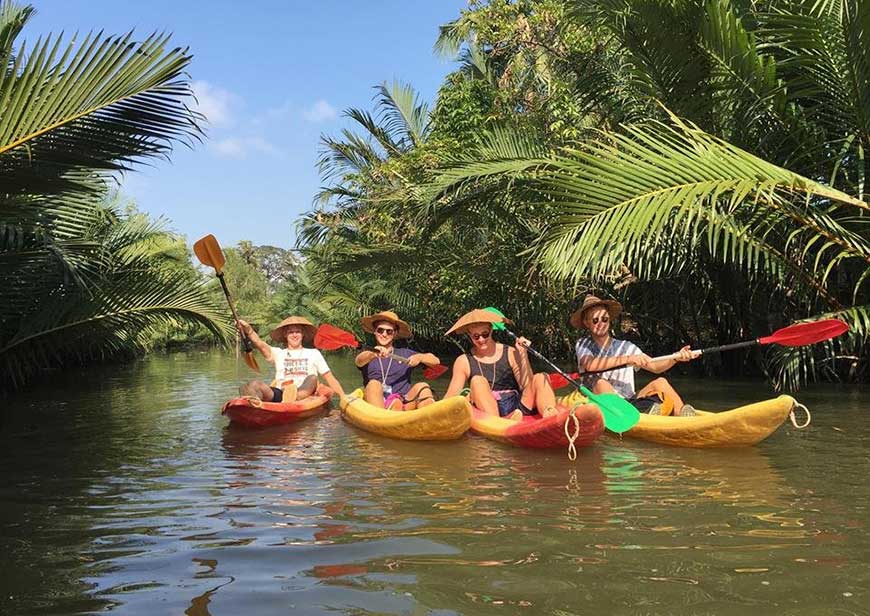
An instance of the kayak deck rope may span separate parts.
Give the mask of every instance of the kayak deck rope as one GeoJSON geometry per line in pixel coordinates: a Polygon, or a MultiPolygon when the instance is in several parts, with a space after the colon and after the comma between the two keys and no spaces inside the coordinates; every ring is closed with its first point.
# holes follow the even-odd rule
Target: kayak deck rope
{"type": "Polygon", "coordinates": [[[796,401],[795,402],[789,414],[789,418],[793,426],[798,429],[803,429],[810,425],[811,421],[811,416],[810,412],[806,406],[796,401]],[[797,421],[795,413],[795,409],[802,409],[806,416],[806,421],[800,424],[797,421]]]}
{"type": "Polygon", "coordinates": [[[576,461],[577,453],[575,442],[579,436],[580,430],[580,424],[579,420],[576,416],[575,411],[582,403],[578,402],[577,404],[573,405],[565,421],[564,430],[566,436],[568,440],[568,445],[567,456],[570,461],[576,461]],[[573,426],[569,432],[569,425],[573,426]]]}

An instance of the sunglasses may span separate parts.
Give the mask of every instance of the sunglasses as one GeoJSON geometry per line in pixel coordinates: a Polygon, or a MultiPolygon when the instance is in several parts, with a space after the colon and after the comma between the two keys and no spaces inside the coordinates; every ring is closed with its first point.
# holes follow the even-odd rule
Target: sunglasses
{"type": "Polygon", "coordinates": [[[375,331],[379,334],[386,335],[391,335],[395,333],[395,330],[391,328],[378,327],[375,331]]]}
{"type": "Polygon", "coordinates": [[[473,333],[469,334],[472,339],[475,340],[482,339],[486,340],[490,337],[491,333],[491,332],[486,331],[488,332],[478,333],[473,333]]]}
{"type": "Polygon", "coordinates": [[[597,324],[600,322],[604,323],[608,323],[610,321],[610,317],[608,316],[603,316],[601,317],[593,317],[591,321],[593,325],[597,324]]]}

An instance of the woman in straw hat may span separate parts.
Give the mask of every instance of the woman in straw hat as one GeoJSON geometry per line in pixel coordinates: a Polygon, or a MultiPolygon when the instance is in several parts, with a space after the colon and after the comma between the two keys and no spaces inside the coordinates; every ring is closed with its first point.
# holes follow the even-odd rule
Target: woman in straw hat
{"type": "Polygon", "coordinates": [[[465,333],[472,342],[471,352],[459,356],[454,362],[452,377],[444,398],[458,395],[469,381],[470,400],[474,406],[488,414],[517,420],[526,415],[538,414],[549,416],[557,413],[554,393],[545,374],[533,374],[527,355],[528,339],[518,338],[514,347],[495,342],[492,333],[492,323],[510,321],[488,310],[476,309],[462,316],[446,333],[465,333]]]}
{"type": "Polygon", "coordinates": [[[376,342],[375,351],[366,350],[357,355],[355,363],[362,373],[365,392],[364,397],[367,402],[376,406],[398,410],[412,410],[434,403],[434,396],[428,383],[423,382],[412,384],[410,379],[413,368],[421,364],[428,366],[438,365],[440,361],[438,357],[430,353],[423,354],[409,348],[394,348],[394,340],[411,338],[411,330],[408,324],[399,318],[394,311],[383,311],[361,318],[363,330],[373,334],[376,342]],[[396,361],[391,355],[406,358],[408,363],[396,361]]]}
{"type": "Polygon", "coordinates": [[[589,294],[584,300],[582,305],[571,315],[570,324],[578,329],[585,329],[590,333],[577,341],[575,348],[578,369],[583,384],[595,393],[617,393],[633,403],[639,410],[653,414],[660,414],[663,400],[672,400],[676,415],[687,416],[694,415],[694,408],[686,404],[665,377],[656,378],[638,391],[635,390],[634,372],[641,368],[654,373],[663,373],[679,362],[687,362],[695,358],[688,345],[682,348],[677,359],[662,360],[654,362],[635,345],[629,341],[612,338],[610,334],[610,325],[623,309],[620,303],[613,300],[605,300],[589,294]]]}
{"type": "Polygon", "coordinates": [[[275,365],[274,387],[258,380],[249,381],[239,389],[242,396],[253,396],[268,402],[292,402],[309,397],[315,392],[318,384],[318,376],[323,377],[329,387],[341,398],[346,396],[340,384],[331,371],[319,350],[302,346],[304,342],[311,342],[315,332],[315,326],[304,317],[290,316],[282,321],[270,334],[273,341],[286,343],[286,348],[274,347],[264,342],[247,322],[239,319],[239,329],[246,334],[265,359],[275,365]]]}

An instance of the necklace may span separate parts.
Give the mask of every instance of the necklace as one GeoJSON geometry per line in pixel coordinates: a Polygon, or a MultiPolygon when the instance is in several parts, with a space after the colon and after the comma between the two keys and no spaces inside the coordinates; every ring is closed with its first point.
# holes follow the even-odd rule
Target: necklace
{"type": "MultiPolygon", "coordinates": [[[[496,379],[496,365],[498,362],[497,360],[492,363],[492,371],[493,373],[491,382],[487,379],[489,383],[491,391],[493,389],[496,379]]],[[[477,357],[472,354],[474,357],[479,369],[480,375],[485,377],[482,367],[481,363],[477,357]]]]}
{"type": "Polygon", "coordinates": [[[378,357],[378,361],[381,373],[381,383],[386,385],[386,375],[389,374],[393,360],[391,356],[387,366],[386,372],[384,369],[381,357],[378,357]]]}

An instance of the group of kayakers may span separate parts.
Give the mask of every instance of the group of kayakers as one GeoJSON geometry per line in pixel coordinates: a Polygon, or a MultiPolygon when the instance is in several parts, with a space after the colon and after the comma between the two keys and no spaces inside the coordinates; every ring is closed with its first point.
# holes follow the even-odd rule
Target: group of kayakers
{"type": "MultiPolygon", "coordinates": [[[[533,373],[527,352],[530,342],[519,336],[512,346],[496,342],[493,336],[493,324],[504,322],[503,316],[489,310],[475,309],[462,316],[446,333],[467,335],[471,344],[470,351],[458,357],[452,365],[452,376],[444,397],[459,395],[467,386],[470,403],[488,414],[514,419],[529,415],[549,416],[557,413],[555,394],[546,373],[533,373]]],[[[677,358],[654,361],[631,342],[611,337],[611,325],[623,308],[618,302],[589,295],[570,317],[571,325],[588,333],[575,343],[577,370],[584,385],[596,393],[618,393],[644,412],[660,415],[664,403],[673,404],[673,415],[694,416],[694,409],[683,401],[665,377],[658,377],[637,392],[633,373],[640,368],[655,373],[665,372],[677,362],[690,361],[696,357],[687,345],[677,353],[677,358]]],[[[376,345],[356,355],[355,364],[361,372],[365,400],[373,405],[398,411],[423,408],[436,400],[428,383],[411,381],[412,369],[418,366],[438,366],[441,360],[433,354],[396,346],[394,341],[411,337],[411,327],[393,311],[382,311],[362,318],[363,330],[373,335],[376,345]]],[[[293,402],[309,397],[317,390],[319,376],[342,399],[346,394],[318,349],[310,348],[316,327],[304,317],[290,316],[269,334],[273,341],[286,344],[286,348],[271,346],[261,339],[247,322],[239,320],[239,331],[247,335],[266,360],[276,365],[273,385],[251,380],[240,388],[240,394],[269,402],[293,402]]]]}

